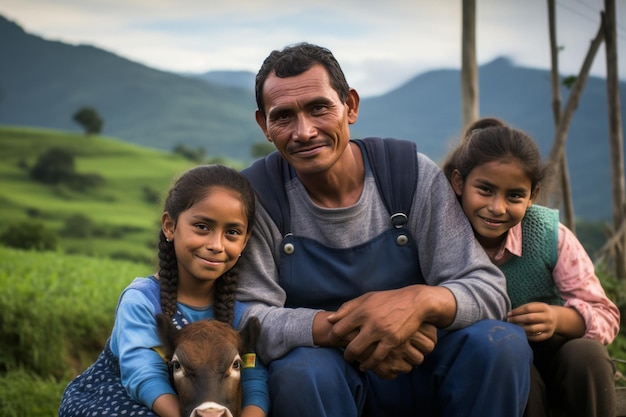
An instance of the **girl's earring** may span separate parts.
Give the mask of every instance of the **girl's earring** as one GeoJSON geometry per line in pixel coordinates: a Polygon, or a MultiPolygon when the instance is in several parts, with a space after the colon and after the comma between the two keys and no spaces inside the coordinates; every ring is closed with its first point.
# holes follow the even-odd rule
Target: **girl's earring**
{"type": "Polygon", "coordinates": [[[171,239],[167,238],[166,237],[166,242],[170,243],[173,241],[171,239]]]}

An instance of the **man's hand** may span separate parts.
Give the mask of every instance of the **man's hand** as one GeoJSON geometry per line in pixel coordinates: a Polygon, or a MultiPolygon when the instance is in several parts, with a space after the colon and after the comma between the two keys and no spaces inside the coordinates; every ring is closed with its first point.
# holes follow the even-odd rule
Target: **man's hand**
{"type": "MultiPolygon", "coordinates": [[[[396,349],[404,350],[403,355],[418,363],[424,359],[419,357],[432,351],[427,342],[418,342],[415,349],[405,344],[412,336],[416,335],[425,321],[438,325],[449,322],[453,319],[456,309],[455,301],[450,291],[442,287],[419,285],[413,285],[401,289],[367,293],[343,304],[336,313],[330,315],[327,319],[333,324],[329,337],[335,343],[352,337],[345,349],[344,358],[350,362],[360,360],[362,369],[374,369],[396,349]]],[[[387,369],[406,368],[398,365],[400,353],[389,359],[390,363],[397,363],[393,366],[386,365],[387,369]]],[[[384,374],[388,372],[380,370],[384,374]]]]}
{"type": "Polygon", "coordinates": [[[431,324],[423,323],[419,330],[408,340],[401,346],[391,351],[387,357],[372,369],[378,376],[384,379],[392,379],[396,377],[398,373],[407,373],[411,371],[413,367],[422,363],[427,355],[433,351],[437,342],[437,328],[431,324]]]}

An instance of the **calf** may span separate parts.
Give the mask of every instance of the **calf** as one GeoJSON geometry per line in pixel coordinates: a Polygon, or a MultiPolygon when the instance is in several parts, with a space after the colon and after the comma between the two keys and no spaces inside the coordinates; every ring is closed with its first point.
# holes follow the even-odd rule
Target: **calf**
{"type": "Polygon", "coordinates": [[[192,323],[178,331],[167,316],[159,313],[156,318],[158,332],[165,356],[169,360],[170,378],[179,398],[182,417],[240,417],[242,404],[241,372],[243,365],[241,355],[254,352],[254,347],[260,328],[259,321],[255,318],[251,318],[239,333],[227,324],[214,320],[203,320],[192,323]]]}

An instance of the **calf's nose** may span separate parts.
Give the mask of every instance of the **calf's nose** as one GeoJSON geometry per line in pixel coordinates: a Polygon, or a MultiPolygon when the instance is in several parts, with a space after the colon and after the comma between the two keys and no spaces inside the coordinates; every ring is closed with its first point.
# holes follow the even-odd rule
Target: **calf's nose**
{"type": "Polygon", "coordinates": [[[195,415],[195,417],[228,417],[230,413],[227,413],[227,410],[207,409],[209,410],[196,410],[195,415]]]}
{"type": "Polygon", "coordinates": [[[194,409],[190,416],[191,417],[233,417],[233,416],[229,409],[219,404],[215,403],[204,403],[194,409]]]}

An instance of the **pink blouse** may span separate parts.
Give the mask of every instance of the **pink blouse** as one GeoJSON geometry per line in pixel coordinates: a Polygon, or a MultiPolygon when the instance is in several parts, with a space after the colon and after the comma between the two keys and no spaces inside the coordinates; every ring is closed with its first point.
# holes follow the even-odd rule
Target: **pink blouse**
{"type": "MultiPolygon", "coordinates": [[[[606,345],[612,342],[619,332],[620,314],[619,309],[606,295],[596,274],[593,263],[580,242],[568,228],[559,222],[558,237],[558,258],[553,273],[553,278],[561,297],[566,301],[564,306],[576,309],[584,319],[586,326],[586,331],[583,337],[597,340],[606,345]]],[[[521,222],[514,227],[510,229],[504,244],[496,254],[487,252],[493,263],[501,265],[513,256],[522,257],[522,233],[521,222]]]]}

